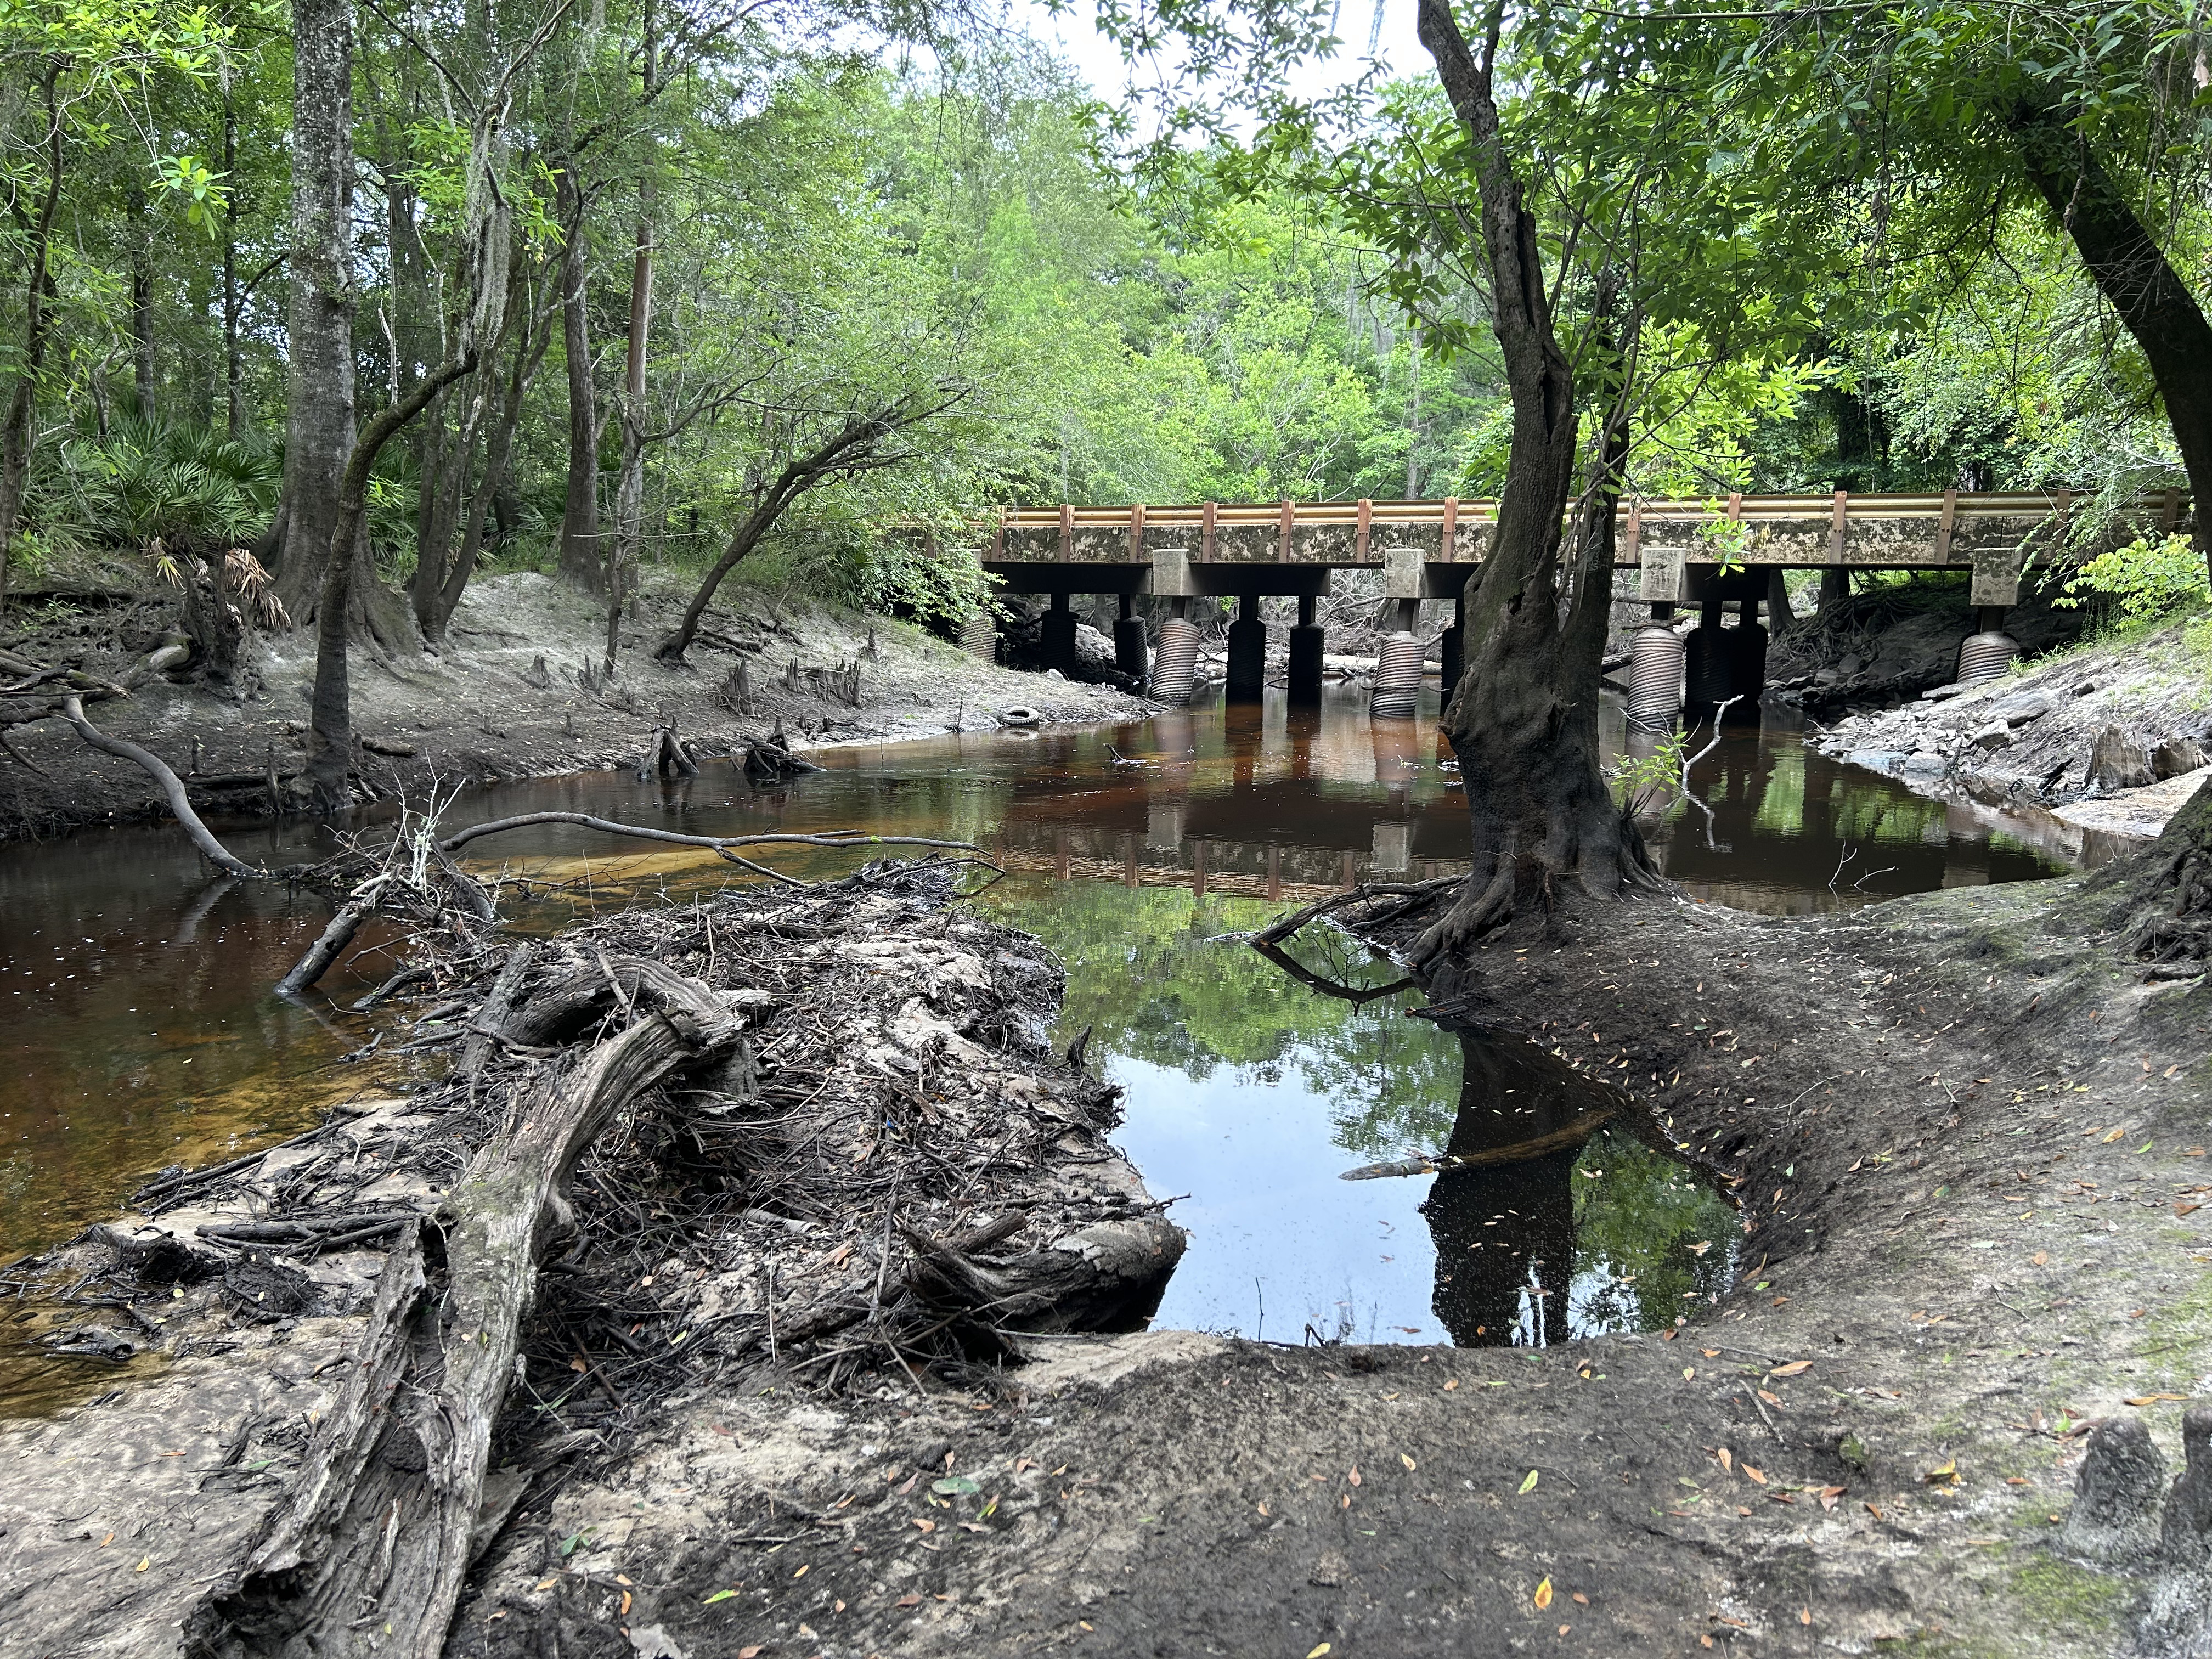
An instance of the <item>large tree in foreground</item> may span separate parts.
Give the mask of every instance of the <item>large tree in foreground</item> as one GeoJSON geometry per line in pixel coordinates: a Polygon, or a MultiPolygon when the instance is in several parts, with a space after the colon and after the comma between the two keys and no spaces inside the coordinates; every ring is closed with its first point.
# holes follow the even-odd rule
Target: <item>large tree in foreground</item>
{"type": "MultiPolygon", "coordinates": [[[[1493,81],[1503,27],[1503,0],[1492,0],[1480,52],[1469,46],[1447,0],[1419,0],[1418,28],[1464,132],[1479,204],[1480,252],[1513,415],[1510,458],[1489,545],[1468,611],[1466,666],[1443,720],[1461,767],[1472,819],[1472,870],[1452,910],[1422,938],[1416,954],[1425,960],[1498,926],[1530,902],[1549,908],[1569,881],[1598,897],[1657,881],[1633,821],[1614,800],[1600,769],[1597,684],[1611,604],[1614,512],[1626,426],[1620,409],[1601,410],[1594,477],[1569,533],[1565,523],[1583,444],[1577,375],[1556,331],[1537,219],[1503,137],[1493,81]]],[[[1597,312],[1611,310],[1619,283],[1601,278],[1597,312]]]]}

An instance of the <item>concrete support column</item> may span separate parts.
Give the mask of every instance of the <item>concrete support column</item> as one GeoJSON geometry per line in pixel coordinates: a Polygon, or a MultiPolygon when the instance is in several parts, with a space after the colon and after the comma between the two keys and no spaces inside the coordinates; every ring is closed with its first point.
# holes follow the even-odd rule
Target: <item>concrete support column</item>
{"type": "Polygon", "coordinates": [[[1051,606],[1042,618],[1041,641],[1042,656],[1047,668],[1055,669],[1071,680],[1076,676],[1076,619],[1069,605],[1069,595],[1057,592],[1052,595],[1051,606]]]}
{"type": "Polygon", "coordinates": [[[1325,630],[1315,622],[1316,607],[1314,595],[1303,595],[1298,598],[1298,620],[1289,634],[1288,702],[1296,706],[1318,706],[1322,700],[1325,630]]]}
{"type": "Polygon", "coordinates": [[[1134,615],[1133,594],[1120,595],[1120,612],[1115,630],[1114,640],[1117,669],[1142,683],[1147,678],[1149,665],[1146,635],[1144,622],[1134,615]]]}
{"type": "Polygon", "coordinates": [[[1463,591],[1454,597],[1454,621],[1443,632],[1440,640],[1440,656],[1442,698],[1447,705],[1464,671],[1465,606],[1463,591]]]}
{"type": "Polygon", "coordinates": [[[1241,597],[1239,615],[1228,629],[1225,697],[1228,702],[1245,702],[1260,701],[1263,697],[1266,676],[1266,629],[1259,616],[1259,597],[1249,594],[1241,597]]]}
{"type": "Polygon", "coordinates": [[[1730,670],[1730,693],[1737,700],[1730,708],[1728,717],[1730,722],[1757,722],[1765,683],[1768,634],[1759,620],[1759,601],[1753,598],[1742,600],[1740,624],[1728,637],[1730,670]]]}
{"type": "Polygon", "coordinates": [[[1719,703],[1732,695],[1734,677],[1721,625],[1723,603],[1715,598],[1703,600],[1699,624],[1688,634],[1685,641],[1685,707],[1691,720],[1709,719],[1719,703]]]}

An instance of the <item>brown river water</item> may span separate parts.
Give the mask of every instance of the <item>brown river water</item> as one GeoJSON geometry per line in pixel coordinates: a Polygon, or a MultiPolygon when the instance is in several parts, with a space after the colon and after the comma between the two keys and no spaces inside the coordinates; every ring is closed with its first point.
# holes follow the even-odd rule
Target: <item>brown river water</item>
{"type": "MultiPolygon", "coordinates": [[[[1602,1101],[1533,1046],[1407,1018],[1417,992],[1353,1001],[1296,980],[1232,936],[1352,879],[1448,873],[1468,855],[1465,807],[1428,703],[1419,720],[1372,722],[1350,690],[1316,711],[1208,704],[1121,727],[975,733],[823,752],[824,772],[762,793],[723,765],[684,784],[637,783],[628,771],[579,775],[474,792],[449,810],[447,824],[555,807],[707,833],[854,827],[971,839],[991,849],[1009,874],[972,901],[988,915],[1042,937],[1069,967],[1062,1038],[1091,1026],[1092,1060],[1127,1092],[1121,1144],[1194,1239],[1157,1322],[1278,1340],[1531,1341],[1668,1322],[1727,1275],[1731,1212],[1673,1158],[1662,1130],[1625,1097],[1602,1101]],[[1339,1181],[1351,1167],[1442,1152],[1483,1158],[1442,1175],[1339,1181]]],[[[310,1124],[333,1099],[392,1086],[392,1070],[346,1060],[388,1016],[356,1016],[344,1007],[392,969],[387,939],[343,963],[306,1001],[282,1001],[269,988],[327,918],[322,904],[272,885],[212,878],[174,827],[149,824],[0,848],[0,1263],[106,1218],[145,1174],[171,1164],[210,1162],[310,1124]]],[[[1650,836],[1664,871],[1695,898],[1778,915],[1835,909],[1942,886],[2034,878],[2065,867],[2035,824],[1915,796],[1892,780],[1826,761],[1784,726],[1730,732],[1692,775],[1705,806],[1680,805],[1650,836]]],[[[710,860],[652,855],[580,830],[546,828],[478,844],[513,866],[558,873],[583,907],[678,896],[727,878],[710,860]]],[[[82,1391],[84,1361],[52,1359],[0,1336],[0,1413],[82,1391]]],[[[1389,984],[1395,972],[1322,927],[1297,947],[1310,972],[1353,988],[1389,984]]],[[[329,832],[298,823],[222,827],[234,851],[270,863],[317,855],[329,832]]],[[[834,875],[857,855],[821,853],[778,861],[796,874],[834,875]]],[[[526,925],[550,925],[559,910],[509,903],[526,925]]],[[[1608,745],[1623,747],[1619,707],[1607,707],[1608,745]]]]}

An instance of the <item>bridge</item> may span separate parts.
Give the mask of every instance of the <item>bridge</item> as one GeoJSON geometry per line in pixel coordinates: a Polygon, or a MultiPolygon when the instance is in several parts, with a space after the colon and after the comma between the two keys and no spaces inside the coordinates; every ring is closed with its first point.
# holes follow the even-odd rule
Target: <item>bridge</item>
{"type": "MultiPolygon", "coordinates": [[[[1385,644],[1374,690],[1376,713],[1410,714],[1423,653],[1413,635],[1422,599],[1453,601],[1455,617],[1442,641],[1446,692],[1459,678],[1464,595],[1479,574],[1496,527],[1494,501],[1449,500],[1007,507],[988,526],[982,564],[1010,592],[1051,596],[1043,638],[1048,661],[1073,669],[1075,621],[1067,602],[1074,594],[1120,596],[1116,661],[1166,701],[1187,700],[1194,680],[1198,636],[1187,617],[1189,599],[1206,595],[1238,600],[1240,614],[1230,629],[1227,696],[1256,699],[1264,685],[1267,642],[1256,602],[1263,595],[1296,597],[1300,620],[1290,631],[1289,687],[1293,702],[1318,701],[1323,643],[1314,608],[1337,569],[1378,569],[1400,625],[1385,644]],[[1154,648],[1133,605],[1138,594],[1170,601],[1154,648]]],[[[1820,568],[1838,591],[1853,569],[1954,570],[1967,574],[1978,629],[1962,648],[1962,678],[1997,672],[2016,651],[2002,629],[2029,558],[2065,547],[2075,507],[2071,491],[1972,493],[1953,489],[1933,495],[1729,495],[1706,500],[1624,501],[1616,517],[1616,567],[1639,573],[1636,596],[1651,607],[1651,621],[1635,641],[1636,706],[1656,724],[1735,695],[1753,704],[1764,676],[1765,631],[1757,617],[1778,570],[1820,568]],[[1673,624],[1676,606],[1699,606],[1700,623],[1686,635],[1673,624]],[[1734,627],[1725,627],[1729,604],[1741,607],[1734,627]]],[[[2171,489],[2127,514],[2128,530],[2189,528],[2192,511],[2185,493],[2171,489]]],[[[990,649],[988,619],[965,636],[973,648],[990,649]]]]}

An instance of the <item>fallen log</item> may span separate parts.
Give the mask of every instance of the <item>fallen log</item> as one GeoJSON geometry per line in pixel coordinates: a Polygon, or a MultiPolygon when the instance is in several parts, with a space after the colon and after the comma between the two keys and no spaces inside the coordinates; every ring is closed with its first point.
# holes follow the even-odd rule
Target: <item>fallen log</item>
{"type": "Polygon", "coordinates": [[[276,987],[279,995],[297,995],[315,984],[351,940],[392,877],[380,873],[358,885],[319,936],[276,987]]]}
{"type": "Polygon", "coordinates": [[[1188,1242],[1184,1231],[1159,1215],[1097,1223],[1059,1238],[1047,1247],[1002,1260],[978,1255],[966,1241],[945,1244],[905,1234],[915,1255],[905,1274],[905,1287],[924,1305],[996,1338],[1085,1331],[1123,1332],[1141,1329],[1151,1316],[1188,1242]]]}
{"type": "Polygon", "coordinates": [[[438,851],[449,855],[481,837],[538,825],[568,824],[610,835],[713,850],[730,862],[788,885],[805,885],[795,878],[738,855],[732,848],[748,846],[787,845],[841,848],[911,846],[980,854],[981,848],[969,842],[912,836],[882,836],[861,831],[836,831],[823,833],[764,833],[725,837],[698,836],[619,823],[582,813],[550,811],[523,814],[468,826],[436,842],[438,851]]]}
{"type": "Polygon", "coordinates": [[[222,1658],[313,1651],[319,1659],[437,1658],[459,1597],[484,1499],[493,1427],[514,1371],[521,1321],[534,1303],[539,1259],[573,1224],[565,1189],[578,1159],[621,1107],[676,1071],[720,1056],[734,1046],[741,1026],[725,999],[703,986],[653,965],[657,972],[637,975],[634,1021],[562,1076],[540,1078],[508,1115],[514,1127],[485,1145],[427,1227],[405,1226],[387,1258],[354,1369],[338,1406],[318,1427],[291,1492],[273,1513],[237,1575],[204,1596],[185,1625],[191,1650],[222,1658]]]}

